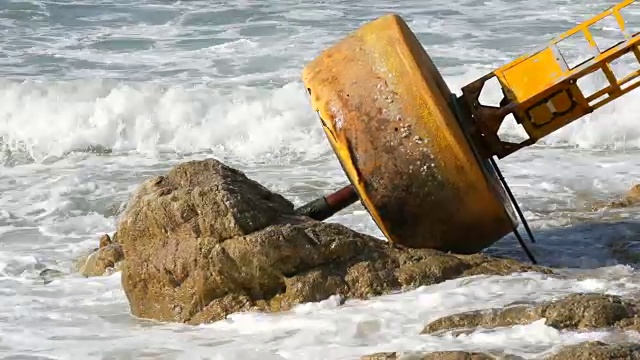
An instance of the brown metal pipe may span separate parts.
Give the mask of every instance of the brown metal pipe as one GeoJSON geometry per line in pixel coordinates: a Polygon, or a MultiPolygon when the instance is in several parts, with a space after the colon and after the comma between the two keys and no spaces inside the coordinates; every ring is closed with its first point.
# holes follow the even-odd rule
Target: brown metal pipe
{"type": "Polygon", "coordinates": [[[295,210],[296,214],[309,217],[315,220],[322,221],[329,218],[339,211],[347,207],[356,202],[359,198],[355,189],[352,185],[348,185],[335,192],[312,201],[296,209],[295,210]]]}

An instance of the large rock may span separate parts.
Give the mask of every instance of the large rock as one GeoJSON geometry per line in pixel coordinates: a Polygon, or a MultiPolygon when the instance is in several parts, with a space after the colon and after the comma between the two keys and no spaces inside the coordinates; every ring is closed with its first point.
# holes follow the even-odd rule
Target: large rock
{"type": "Polygon", "coordinates": [[[515,306],[502,309],[493,309],[467,312],[453,315],[438,319],[430,323],[423,329],[422,333],[435,333],[453,330],[467,330],[478,327],[488,328],[528,324],[544,318],[547,325],[559,329],[584,330],[611,327],[615,326],[626,329],[635,329],[639,323],[637,315],[638,307],[637,303],[616,296],[599,294],[574,294],[556,301],[547,302],[534,306],[515,306]]]}
{"type": "Polygon", "coordinates": [[[458,256],[431,250],[399,249],[384,241],[355,232],[339,224],[319,222],[294,214],[293,204],[232,168],[212,159],[182,163],[167,174],[144,182],[131,198],[118,224],[118,241],[123,247],[126,260],[122,274],[122,283],[133,314],[139,317],[195,324],[223,319],[228,314],[241,311],[277,311],[289,309],[299,303],[320,301],[336,294],[346,298],[364,299],[396,290],[435,283],[472,274],[507,274],[520,271],[536,271],[551,273],[549,269],[523,264],[512,260],[491,258],[481,255],[458,256]]]}

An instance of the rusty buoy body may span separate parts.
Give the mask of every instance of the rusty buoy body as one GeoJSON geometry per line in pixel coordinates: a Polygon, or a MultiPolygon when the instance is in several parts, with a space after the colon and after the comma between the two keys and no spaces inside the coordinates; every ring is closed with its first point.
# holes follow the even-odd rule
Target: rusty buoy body
{"type": "Polygon", "coordinates": [[[320,220],[325,219],[359,198],[388,240],[405,246],[463,253],[479,252],[512,231],[530,259],[536,261],[517,231],[516,210],[532,242],[533,236],[521,211],[494,159],[506,157],[628,93],[640,87],[640,67],[621,77],[612,72],[611,64],[625,55],[632,56],[640,66],[640,33],[629,28],[623,12],[637,0],[624,0],[551,40],[538,50],[521,56],[462,87],[462,96],[454,97],[432,61],[406,23],[397,14],[388,14],[366,24],[321,54],[304,68],[303,79],[327,137],[352,185],[299,209],[301,214],[320,220]],[[590,44],[590,57],[579,64],[569,64],[558,44],[572,37],[581,37],[590,44]],[[615,20],[622,39],[615,44],[606,46],[597,42],[592,33],[592,27],[607,18],[615,20]],[[497,135],[501,125],[510,114],[529,136],[517,144],[503,140],[497,135]],[[498,106],[483,104],[478,97],[489,80],[498,80],[503,96],[498,106]],[[597,72],[605,75],[608,85],[591,94],[580,87],[579,80],[597,72]]]}
{"type": "Polygon", "coordinates": [[[390,14],[366,24],[321,54],[306,66],[303,73],[303,80],[309,92],[313,108],[318,113],[327,137],[344,170],[363,204],[388,240],[401,245],[417,248],[428,248],[459,253],[472,253],[482,250],[512,231],[517,223],[511,205],[497,176],[477,152],[454,113],[451,92],[430,58],[405,22],[398,15],[390,14]]]}

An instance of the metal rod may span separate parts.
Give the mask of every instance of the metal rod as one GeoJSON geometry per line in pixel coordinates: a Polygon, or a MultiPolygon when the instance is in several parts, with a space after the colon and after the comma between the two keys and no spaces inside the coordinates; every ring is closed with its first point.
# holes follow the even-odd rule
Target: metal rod
{"type": "Polygon", "coordinates": [[[335,192],[312,201],[294,210],[296,214],[310,217],[315,220],[322,221],[329,218],[339,211],[355,203],[359,198],[355,189],[352,185],[348,185],[335,192]]]}
{"type": "MultiPolygon", "coordinates": [[[[532,232],[527,223],[526,219],[521,211],[518,203],[503,175],[493,157],[494,156],[489,156],[488,158],[499,179],[506,191],[511,202],[517,211],[518,215],[526,230],[531,243],[536,243],[532,232]]],[[[476,145],[469,135],[469,129],[470,125],[468,116],[464,117],[462,111],[463,107],[460,103],[460,99],[453,94],[451,94],[451,103],[454,114],[463,128],[465,136],[470,144],[476,145]]],[[[513,232],[521,246],[532,263],[537,264],[536,259],[528,248],[522,237],[518,231],[516,226],[513,227],[513,232]]],[[[477,161],[481,161],[478,157],[477,161]]]]}
{"type": "Polygon", "coordinates": [[[506,181],[492,156],[490,157],[490,161],[505,189],[519,217],[522,222],[524,227],[531,242],[532,243],[536,243],[535,239],[526,219],[523,214],[515,197],[511,191],[506,181]]]}
{"type": "MultiPolygon", "coordinates": [[[[500,180],[508,194],[512,203],[516,209],[517,212],[524,226],[527,231],[529,238],[532,243],[535,243],[535,240],[526,220],[526,219],[521,211],[517,202],[506,181],[492,156],[489,159],[500,180]]],[[[524,241],[516,226],[513,227],[513,232],[517,239],[517,240],[530,260],[533,264],[537,264],[537,261],[532,253],[524,241]]]]}
{"type": "Polygon", "coordinates": [[[516,227],[514,227],[513,232],[524,251],[530,260],[534,265],[538,265],[537,261],[534,256],[529,249],[523,239],[516,227]]]}

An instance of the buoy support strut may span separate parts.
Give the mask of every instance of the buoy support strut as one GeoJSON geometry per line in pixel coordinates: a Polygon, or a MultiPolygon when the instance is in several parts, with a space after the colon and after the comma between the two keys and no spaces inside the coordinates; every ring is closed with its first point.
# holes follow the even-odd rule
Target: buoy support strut
{"type": "Polygon", "coordinates": [[[501,67],[463,87],[461,99],[474,124],[474,129],[478,134],[472,137],[482,139],[476,146],[481,147],[485,157],[495,156],[502,158],[522,148],[533,144],[545,136],[590,113],[640,86],[640,81],[635,81],[640,75],[640,68],[618,79],[612,70],[610,63],[631,52],[640,67],[640,51],[637,46],[640,41],[640,33],[630,33],[625,23],[622,11],[637,0],[625,0],[550,41],[546,47],[529,55],[525,55],[501,67]],[[575,35],[583,36],[594,54],[591,58],[577,65],[570,67],[557,44],[575,35]],[[614,18],[624,39],[616,44],[602,51],[594,39],[590,27],[610,16],[614,18]],[[519,143],[503,141],[498,137],[498,131],[505,118],[511,114],[522,125],[529,138],[519,143]],[[485,83],[494,78],[499,81],[504,96],[499,107],[481,104],[479,98],[485,83]],[[589,95],[578,86],[578,80],[597,72],[602,72],[608,83],[604,88],[589,95]]]}
{"type": "Polygon", "coordinates": [[[314,200],[294,210],[296,214],[309,217],[316,220],[321,221],[328,219],[336,213],[356,202],[359,198],[355,188],[350,184],[333,193],[314,200]]]}

